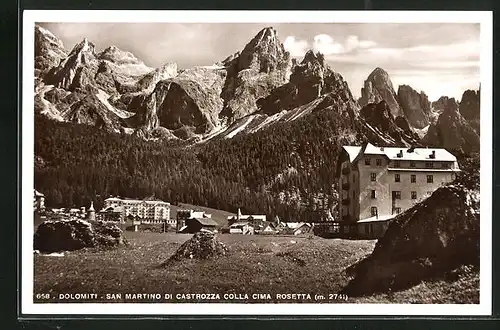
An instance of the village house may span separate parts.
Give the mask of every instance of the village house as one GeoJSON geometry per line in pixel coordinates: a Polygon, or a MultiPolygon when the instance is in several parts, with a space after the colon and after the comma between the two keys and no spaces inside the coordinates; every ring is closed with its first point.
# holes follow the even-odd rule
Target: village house
{"type": "Polygon", "coordinates": [[[178,231],[181,233],[195,233],[201,231],[208,231],[214,233],[218,232],[219,224],[214,220],[210,218],[189,218],[185,220],[185,226],[178,231]]]}
{"type": "Polygon", "coordinates": [[[344,146],[341,150],[337,166],[338,183],[340,191],[339,210],[339,234],[371,238],[381,237],[387,228],[389,221],[398,214],[411,207],[418,202],[428,197],[440,186],[454,180],[456,173],[460,171],[456,157],[446,150],[441,148],[376,147],[368,142],[361,146],[344,146]]]}
{"type": "Polygon", "coordinates": [[[162,201],[148,198],[141,200],[125,198],[111,197],[104,200],[104,207],[98,214],[98,218],[103,221],[115,221],[124,222],[127,217],[131,216],[137,219],[142,223],[150,224],[157,223],[162,223],[169,220],[170,216],[170,203],[162,201]]]}
{"type": "Polygon", "coordinates": [[[211,219],[211,214],[206,213],[203,211],[197,211],[190,209],[179,209],[178,211],[177,209],[177,214],[175,222],[175,224],[177,232],[180,232],[186,229],[187,225],[187,220],[190,219],[202,219],[206,218],[211,219]]]}
{"type": "Polygon", "coordinates": [[[230,226],[235,223],[245,222],[251,224],[251,225],[266,222],[266,215],[244,215],[242,214],[240,209],[238,209],[237,215],[233,216],[229,216],[227,217],[228,225],[230,226]]]}
{"type": "Polygon", "coordinates": [[[277,225],[273,224],[275,223],[268,222],[264,222],[264,223],[258,231],[259,234],[270,235],[278,234],[279,232],[278,228],[277,230],[277,225]]]}
{"type": "Polygon", "coordinates": [[[231,224],[229,228],[229,233],[232,234],[236,234],[251,235],[255,234],[255,228],[252,226],[247,223],[249,222],[236,222],[232,224],[231,224]]]}

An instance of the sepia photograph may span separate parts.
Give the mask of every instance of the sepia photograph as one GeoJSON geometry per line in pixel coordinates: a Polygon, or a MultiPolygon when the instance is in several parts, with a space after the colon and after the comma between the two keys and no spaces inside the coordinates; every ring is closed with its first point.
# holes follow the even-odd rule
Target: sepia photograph
{"type": "Polygon", "coordinates": [[[491,286],[492,14],[487,12],[393,12],[383,15],[373,12],[310,12],[306,19],[298,12],[187,12],[25,11],[23,27],[23,101],[22,252],[22,310],[28,314],[301,314],[344,315],[377,314],[462,315],[491,313],[491,286]]]}

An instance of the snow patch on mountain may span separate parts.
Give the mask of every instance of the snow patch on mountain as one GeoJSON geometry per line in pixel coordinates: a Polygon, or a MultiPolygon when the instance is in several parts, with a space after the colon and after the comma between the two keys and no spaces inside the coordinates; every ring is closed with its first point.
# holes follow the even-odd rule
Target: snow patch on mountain
{"type": "Polygon", "coordinates": [[[427,126],[421,129],[414,128],[414,130],[418,135],[421,139],[422,138],[426,135],[428,130],[430,126],[431,125],[427,125],[427,126]]]}
{"type": "Polygon", "coordinates": [[[108,100],[109,99],[109,95],[105,92],[103,90],[99,89],[97,94],[96,95],[97,97],[106,108],[117,115],[118,117],[123,118],[128,118],[134,115],[134,113],[118,109],[111,105],[108,100]]]}
{"type": "Polygon", "coordinates": [[[232,138],[245,129],[255,117],[256,116],[250,116],[245,118],[243,124],[239,125],[235,125],[232,130],[229,127],[230,132],[224,137],[227,139],[232,138]]]}
{"type": "Polygon", "coordinates": [[[46,92],[47,92],[54,88],[54,86],[50,85],[45,85],[37,89],[37,93],[34,98],[39,98],[42,108],[41,113],[54,120],[60,121],[64,121],[64,119],[60,112],[51,102],[47,101],[44,97],[46,92]]]}

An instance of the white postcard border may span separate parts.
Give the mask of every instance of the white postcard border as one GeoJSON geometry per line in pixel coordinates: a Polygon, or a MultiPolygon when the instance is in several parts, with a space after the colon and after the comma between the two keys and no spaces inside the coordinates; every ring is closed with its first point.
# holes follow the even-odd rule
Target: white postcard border
{"type": "Polygon", "coordinates": [[[349,315],[419,315],[434,316],[457,315],[490,315],[492,295],[492,147],[493,106],[492,101],[492,57],[493,33],[492,12],[482,11],[129,11],[59,11],[25,10],[23,14],[22,126],[22,166],[21,171],[22,197],[22,226],[20,255],[22,264],[20,313],[24,315],[157,315],[268,315],[324,315],[328,316],[349,315]],[[460,304],[326,304],[250,304],[206,303],[195,304],[185,303],[170,304],[156,303],[147,304],[141,303],[54,303],[33,304],[33,217],[32,204],[34,180],[34,31],[35,22],[129,22],[200,23],[402,23],[479,23],[481,48],[480,61],[481,103],[480,187],[481,191],[480,268],[480,303],[476,305],[460,304]]]}

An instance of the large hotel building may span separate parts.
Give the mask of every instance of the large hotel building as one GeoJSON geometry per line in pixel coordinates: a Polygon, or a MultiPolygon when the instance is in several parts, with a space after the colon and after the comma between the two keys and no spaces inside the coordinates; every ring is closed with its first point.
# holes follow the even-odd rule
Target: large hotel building
{"type": "Polygon", "coordinates": [[[411,207],[416,203],[428,197],[439,187],[454,180],[456,173],[460,171],[456,157],[446,150],[441,148],[377,147],[368,143],[361,146],[344,146],[341,151],[338,163],[339,190],[339,215],[340,231],[346,233],[355,231],[362,236],[375,237],[383,235],[390,219],[399,213],[411,207]]]}
{"type": "Polygon", "coordinates": [[[141,221],[143,223],[161,223],[170,219],[170,203],[162,201],[143,199],[145,200],[140,200],[124,198],[111,197],[104,200],[104,208],[97,215],[100,220],[109,221],[117,221],[124,222],[126,219],[131,217],[141,221]]]}

